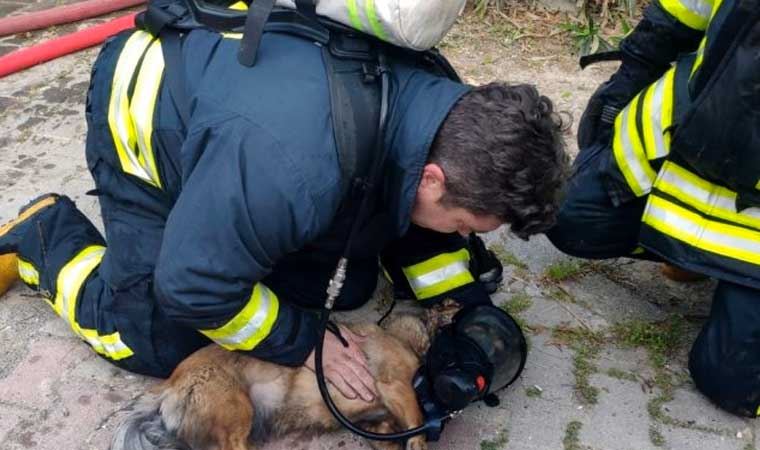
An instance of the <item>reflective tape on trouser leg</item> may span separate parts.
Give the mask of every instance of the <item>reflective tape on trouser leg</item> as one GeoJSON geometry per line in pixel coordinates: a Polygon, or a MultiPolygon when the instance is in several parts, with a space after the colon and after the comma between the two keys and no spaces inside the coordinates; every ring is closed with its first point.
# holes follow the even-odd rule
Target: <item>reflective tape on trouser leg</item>
{"type": "Polygon", "coordinates": [[[112,360],[118,360],[133,356],[133,351],[124,344],[118,331],[107,335],[100,335],[97,330],[84,328],[78,323],[76,315],[78,301],[84,285],[88,277],[99,265],[105,252],[105,247],[98,245],[92,245],[83,249],[61,268],[56,279],[56,294],[53,300],[53,310],[69,324],[74,332],[85,341],[98,353],[112,360]]]}

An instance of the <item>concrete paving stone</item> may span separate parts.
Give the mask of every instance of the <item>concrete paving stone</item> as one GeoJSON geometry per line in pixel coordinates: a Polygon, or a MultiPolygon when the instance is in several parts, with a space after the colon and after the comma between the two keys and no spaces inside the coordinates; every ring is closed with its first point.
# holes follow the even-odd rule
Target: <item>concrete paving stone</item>
{"type": "Polygon", "coordinates": [[[0,2],[0,17],[4,17],[13,15],[18,13],[23,9],[24,5],[23,3],[12,3],[5,1],[0,2]]]}
{"type": "Polygon", "coordinates": [[[545,236],[541,235],[532,236],[529,241],[524,241],[509,234],[508,230],[503,229],[493,232],[503,244],[504,248],[515,256],[518,260],[527,265],[530,272],[534,274],[542,274],[547,267],[556,262],[562,260],[566,260],[569,258],[554,248],[545,236]]]}
{"type": "Polygon", "coordinates": [[[5,448],[3,443],[14,438],[15,434],[14,431],[19,423],[31,423],[41,412],[28,407],[22,407],[17,405],[7,404],[1,401],[0,402],[0,447],[5,448]]]}
{"type": "Polygon", "coordinates": [[[716,450],[746,450],[755,448],[751,442],[741,439],[697,431],[680,428],[674,428],[662,427],[661,432],[665,440],[665,448],[669,450],[692,450],[696,448],[716,450]]]}
{"type": "Polygon", "coordinates": [[[650,420],[646,407],[647,403],[651,396],[643,393],[640,384],[630,381],[611,378],[602,374],[597,374],[590,377],[590,383],[600,390],[597,404],[585,408],[587,416],[579,420],[583,425],[580,434],[580,443],[601,450],[627,450],[633,448],[640,450],[655,450],[656,446],[650,441],[648,427],[650,420]],[[635,442],[635,448],[631,445],[635,442]]]}
{"type": "Polygon", "coordinates": [[[533,305],[520,315],[528,324],[541,326],[549,328],[554,328],[559,326],[580,327],[587,327],[593,330],[604,330],[609,326],[609,322],[603,317],[590,310],[576,304],[556,300],[556,299],[541,296],[537,297],[530,297],[533,305]]]}
{"type": "Polygon", "coordinates": [[[600,352],[595,361],[599,373],[604,374],[611,370],[620,371],[635,376],[640,384],[653,380],[656,374],[655,370],[649,365],[649,356],[646,350],[640,348],[632,349],[622,349],[615,346],[605,346],[600,352]]]}
{"type": "Polygon", "coordinates": [[[562,286],[571,294],[576,301],[586,306],[612,323],[627,321],[633,319],[649,321],[660,320],[666,317],[662,310],[647,302],[637,301],[635,293],[623,287],[601,274],[592,273],[576,280],[570,280],[562,282],[562,286]]]}
{"type": "Polygon", "coordinates": [[[66,381],[61,377],[62,369],[75,364],[89,356],[89,350],[79,346],[72,346],[68,342],[50,338],[40,338],[39,340],[33,341],[29,349],[27,357],[7,376],[0,380],[0,400],[7,402],[29,406],[42,409],[46,406],[50,396],[55,394],[58,384],[66,381]]]}
{"type": "Polygon", "coordinates": [[[721,432],[727,436],[734,437],[740,432],[747,437],[747,429],[756,421],[735,416],[715,407],[703,396],[698,392],[692,383],[688,383],[683,387],[679,388],[674,392],[674,400],[663,405],[663,411],[669,416],[694,428],[711,429],[721,432]]]}

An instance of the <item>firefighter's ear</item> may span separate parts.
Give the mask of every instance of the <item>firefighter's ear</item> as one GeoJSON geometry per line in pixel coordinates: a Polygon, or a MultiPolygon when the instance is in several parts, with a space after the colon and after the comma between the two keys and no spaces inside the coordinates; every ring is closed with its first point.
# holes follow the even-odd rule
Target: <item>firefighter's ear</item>
{"type": "Polygon", "coordinates": [[[445,192],[445,175],[441,167],[434,163],[430,163],[424,166],[420,183],[418,190],[418,194],[422,194],[427,199],[436,202],[442,197],[445,192]]]}

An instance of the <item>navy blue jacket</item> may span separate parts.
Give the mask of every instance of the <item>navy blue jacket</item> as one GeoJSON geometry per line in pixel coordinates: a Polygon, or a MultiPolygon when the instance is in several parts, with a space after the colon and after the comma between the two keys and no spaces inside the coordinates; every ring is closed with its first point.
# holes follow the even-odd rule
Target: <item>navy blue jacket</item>
{"type": "MultiPolygon", "coordinates": [[[[315,44],[291,35],[265,33],[259,50],[257,64],[252,69],[240,65],[236,59],[239,41],[204,30],[195,30],[184,38],[182,71],[191,100],[190,121],[184,127],[164,85],[159,92],[154,128],[164,188],[175,202],[168,217],[155,273],[155,290],[163,311],[176,321],[212,333],[245,316],[246,306],[253,307],[253,287],[270,275],[280,260],[317,241],[331,230],[342,199],[337,151],[334,139],[328,86],[319,48],[315,44]]],[[[391,104],[386,144],[390,152],[385,173],[383,208],[392,212],[392,235],[402,236],[410,225],[410,214],[420,176],[436,132],[455,102],[468,90],[466,86],[432,74],[401,61],[393,61],[392,68],[391,104]]],[[[230,348],[249,351],[252,355],[283,364],[301,364],[312,348],[316,331],[315,316],[281,300],[270,328],[253,348],[230,348]]]]}

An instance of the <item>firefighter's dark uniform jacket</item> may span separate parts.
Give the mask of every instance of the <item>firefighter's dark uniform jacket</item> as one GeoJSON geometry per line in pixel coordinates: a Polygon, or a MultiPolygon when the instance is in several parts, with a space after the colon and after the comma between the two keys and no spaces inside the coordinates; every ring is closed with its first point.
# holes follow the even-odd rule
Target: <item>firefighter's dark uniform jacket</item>
{"type": "MultiPolygon", "coordinates": [[[[621,46],[623,63],[610,82],[604,84],[589,102],[590,107],[597,100],[620,111],[609,126],[586,124],[585,130],[598,130],[596,134],[579,133],[580,150],[556,226],[546,234],[565,253],[588,258],[607,258],[628,256],[665,261],[718,279],[709,315],[692,347],[688,365],[696,388],[719,406],[735,414],[756,417],[760,412],[760,207],[757,198],[760,176],[760,39],[760,2],[756,0],[656,0],[648,7],[641,22],[621,46]]],[[[587,108],[591,120],[600,109],[587,108]]],[[[611,122],[601,115],[600,125],[611,122]]]]}
{"type": "Polygon", "coordinates": [[[610,191],[614,201],[624,202],[631,197],[647,197],[640,238],[643,247],[683,267],[748,286],[760,288],[760,152],[760,89],[760,2],[753,0],[658,0],[651,5],[645,16],[649,33],[658,35],[659,44],[644,40],[635,33],[623,48],[662,69],[662,75],[638,93],[616,118],[612,143],[614,158],[609,159],[610,191]],[[675,59],[673,67],[666,64],[675,59]]]}
{"type": "MultiPolygon", "coordinates": [[[[197,29],[183,36],[181,67],[166,67],[159,40],[140,30],[122,33],[105,44],[94,66],[87,105],[87,157],[100,200],[108,242],[105,248],[103,239],[70,202],[59,202],[48,219],[59,226],[45,249],[38,240],[21,247],[22,277],[28,284],[49,292],[54,309],[101,355],[133,371],[165,376],[182,357],[209,339],[227,348],[286,365],[301,365],[315,344],[317,315],[303,307],[319,308],[348,231],[328,86],[320,48],[308,40],[285,34],[265,33],[254,68],[243,67],[236,59],[240,36],[197,29]],[[190,111],[185,124],[164,78],[172,71],[185,79],[190,111]],[[63,243],[51,267],[44,258],[59,242],[63,243]],[[147,364],[129,363],[152,352],[160,355],[147,364]],[[185,346],[161,357],[162,347],[185,346]]],[[[391,59],[390,109],[385,144],[389,151],[377,210],[386,212],[386,225],[380,233],[362,241],[350,263],[348,280],[337,305],[355,305],[369,299],[378,275],[378,254],[384,249],[388,272],[398,274],[420,301],[430,303],[448,295],[464,302],[489,300],[468,269],[469,254],[461,237],[429,232],[410,225],[410,214],[423,167],[436,132],[447,114],[468,87],[420,69],[413,60],[391,59]]]]}

